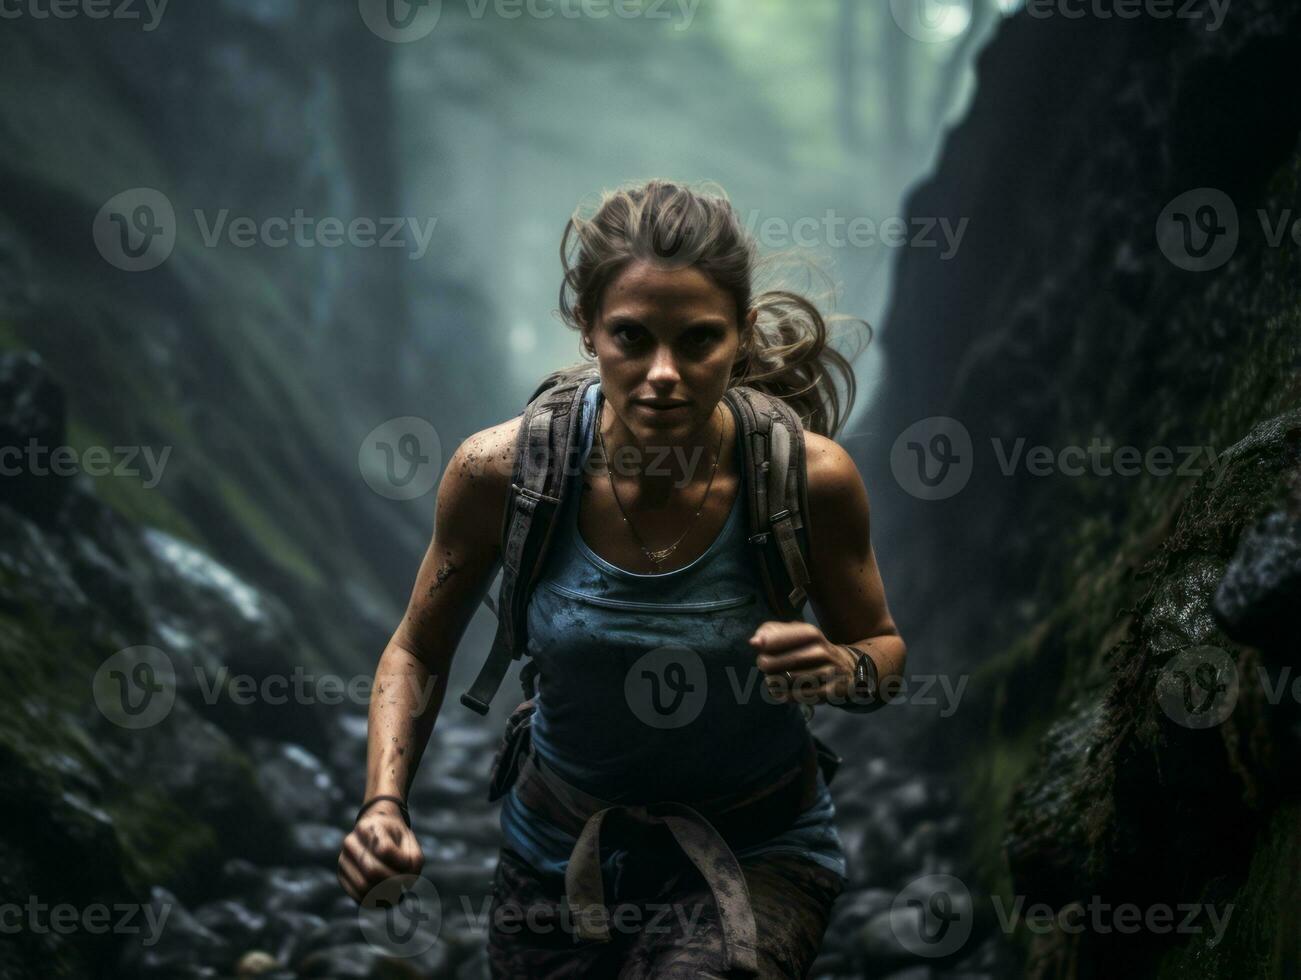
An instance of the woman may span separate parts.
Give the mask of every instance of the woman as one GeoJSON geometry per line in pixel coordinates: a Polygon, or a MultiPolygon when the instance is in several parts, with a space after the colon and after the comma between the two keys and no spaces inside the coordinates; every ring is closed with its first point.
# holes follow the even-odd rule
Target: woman
{"type": "MultiPolygon", "coordinates": [[[[832,370],[854,391],[849,363],[827,345],[827,324],[812,303],[789,291],[752,294],[756,249],[726,198],[655,180],[606,195],[593,216],[573,215],[562,239],[561,312],[600,372],[581,403],[582,468],[565,500],[528,607],[529,652],[538,671],[530,753],[505,799],[488,952],[495,976],[507,977],[805,976],[818,951],[833,902],[845,885],[845,861],[825,780],[811,759],[802,703],[863,707],[853,695],[871,673],[883,689],[902,676],[906,650],[888,610],[871,543],[867,494],[851,458],[829,437],[842,421],[832,370]],[[743,384],[780,397],[798,412],[806,431],[808,594],[820,625],[778,620],[759,582],[740,517],[744,476],[736,419],[725,406],[724,389],[743,384]]],[[[439,709],[456,645],[497,569],[519,418],[477,433],[456,449],[439,490],[435,530],[405,616],[380,659],[371,703],[366,798],[339,860],[340,883],[356,901],[391,875],[418,873],[423,859],[402,805],[439,709]],[[414,699],[432,674],[436,692],[422,714],[414,699]]]]}

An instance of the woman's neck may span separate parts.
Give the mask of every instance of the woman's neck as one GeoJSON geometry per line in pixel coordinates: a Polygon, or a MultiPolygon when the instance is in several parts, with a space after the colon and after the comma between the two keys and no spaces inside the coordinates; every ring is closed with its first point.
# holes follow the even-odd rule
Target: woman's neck
{"type": "Polygon", "coordinates": [[[599,456],[602,443],[609,458],[608,467],[621,492],[628,487],[628,497],[638,509],[651,509],[670,505],[685,493],[689,495],[703,489],[713,475],[716,481],[728,471],[729,447],[734,444],[734,419],[721,401],[710,415],[707,425],[681,442],[654,438],[640,443],[603,396],[599,401],[601,410],[596,420],[598,435],[593,441],[600,473],[608,462],[599,456]],[[717,473],[713,473],[715,461],[718,463],[717,473]]]}

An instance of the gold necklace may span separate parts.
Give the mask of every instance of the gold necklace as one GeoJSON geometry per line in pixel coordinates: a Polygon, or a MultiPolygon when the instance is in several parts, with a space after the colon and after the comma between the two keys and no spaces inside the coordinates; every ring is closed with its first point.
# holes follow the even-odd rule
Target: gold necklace
{"type": "Polygon", "coordinates": [[[720,436],[708,483],[700,504],[681,536],[668,547],[656,550],[648,549],[624,510],[613,481],[609,455],[606,450],[601,425],[601,411],[602,405],[598,404],[595,423],[604,463],[613,496],[624,522],[636,540],[640,549],[648,560],[655,566],[656,573],[660,573],[662,564],[678,547],[692,529],[699,518],[708,499],[721,456],[725,424],[720,427],[720,436]]]}

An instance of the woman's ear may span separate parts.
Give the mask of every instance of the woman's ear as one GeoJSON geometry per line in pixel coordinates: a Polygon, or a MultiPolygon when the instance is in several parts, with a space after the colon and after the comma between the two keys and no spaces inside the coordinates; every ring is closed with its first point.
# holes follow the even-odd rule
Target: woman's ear
{"type": "Polygon", "coordinates": [[[737,360],[747,356],[753,348],[758,312],[757,308],[752,308],[745,317],[740,333],[740,341],[737,354],[737,360]]]}

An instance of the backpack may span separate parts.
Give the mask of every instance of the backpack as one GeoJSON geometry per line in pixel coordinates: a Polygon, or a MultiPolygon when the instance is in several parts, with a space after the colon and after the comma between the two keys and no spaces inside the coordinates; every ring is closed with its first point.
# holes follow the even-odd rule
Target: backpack
{"type": "MultiPolygon", "coordinates": [[[[594,364],[554,372],[542,381],[522,411],[509,497],[501,529],[502,579],[495,611],[499,621],[492,647],[473,684],[460,698],[462,704],[484,716],[512,661],[523,657],[527,647],[526,613],[529,595],[541,571],[558,513],[573,481],[564,475],[577,476],[579,426],[573,424],[590,386],[599,379],[594,364]],[[561,461],[572,461],[573,466],[556,465],[561,461]]],[[[807,597],[807,497],[803,426],[796,412],[781,399],[744,385],[727,388],[723,398],[736,417],[743,449],[743,474],[749,524],[749,537],[771,607],[782,620],[800,619],[807,597]]],[[[535,667],[530,660],[520,672],[526,698],[532,698],[535,667]]]]}

